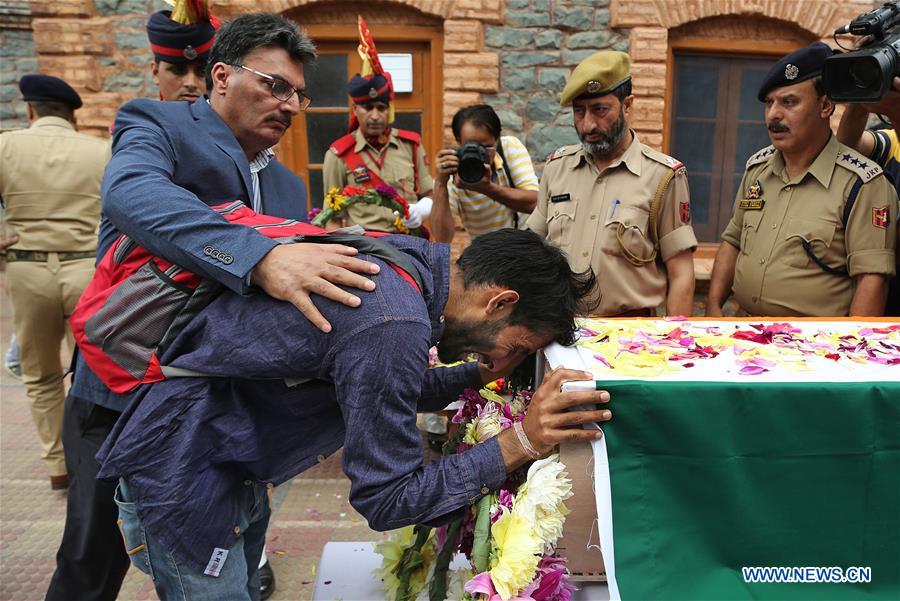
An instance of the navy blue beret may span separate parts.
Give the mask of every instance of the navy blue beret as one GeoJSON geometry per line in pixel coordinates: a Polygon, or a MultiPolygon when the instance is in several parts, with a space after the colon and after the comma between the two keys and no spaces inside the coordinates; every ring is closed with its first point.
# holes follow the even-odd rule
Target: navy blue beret
{"type": "Polygon", "coordinates": [[[764,103],[767,93],[776,88],[793,85],[820,75],[823,69],[825,60],[833,54],[832,49],[822,42],[817,42],[795,51],[782,58],[773,65],[767,74],[758,92],[758,100],[764,103]]]}
{"type": "Polygon", "coordinates": [[[76,110],[83,105],[80,95],[64,80],[53,76],[41,74],[28,74],[23,76],[19,82],[19,88],[25,101],[46,101],[61,102],[76,110]]]}
{"type": "Polygon", "coordinates": [[[367,102],[380,101],[386,103],[391,102],[392,87],[387,77],[381,74],[375,74],[365,77],[356,74],[348,83],[348,94],[355,103],[360,104],[367,102]]]}
{"type": "Polygon", "coordinates": [[[213,44],[215,33],[215,29],[209,20],[201,20],[194,24],[186,25],[174,22],[170,17],[172,11],[167,10],[156,12],[151,15],[147,23],[147,34],[150,42],[150,46],[157,60],[172,63],[186,63],[198,60],[206,61],[209,51],[213,44]]]}

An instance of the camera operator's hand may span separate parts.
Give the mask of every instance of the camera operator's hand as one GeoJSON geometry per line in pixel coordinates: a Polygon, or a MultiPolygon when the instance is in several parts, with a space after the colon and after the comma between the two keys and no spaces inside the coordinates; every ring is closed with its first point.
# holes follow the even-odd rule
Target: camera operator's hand
{"type": "Polygon", "coordinates": [[[478,183],[470,184],[461,181],[459,177],[456,178],[456,185],[461,189],[475,191],[490,197],[494,196],[493,192],[497,186],[492,180],[492,169],[490,164],[486,163],[484,165],[484,174],[482,178],[478,183]]]}
{"type": "Polygon", "coordinates": [[[887,92],[878,103],[862,103],[861,106],[870,113],[881,114],[890,116],[900,114],[900,77],[895,76],[892,80],[892,89],[887,92]]]}
{"type": "Polygon", "coordinates": [[[454,149],[446,148],[439,151],[436,157],[435,163],[436,167],[436,179],[438,183],[444,186],[449,182],[450,178],[458,172],[459,161],[454,149]]]}

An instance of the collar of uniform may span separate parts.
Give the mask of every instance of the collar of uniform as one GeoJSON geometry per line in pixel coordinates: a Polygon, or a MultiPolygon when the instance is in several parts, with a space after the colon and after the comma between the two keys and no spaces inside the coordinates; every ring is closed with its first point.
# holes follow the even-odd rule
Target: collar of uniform
{"type": "MultiPolygon", "coordinates": [[[[610,170],[615,168],[624,163],[627,169],[637,176],[641,176],[641,145],[636,134],[633,130],[630,130],[633,137],[632,142],[622,155],[609,165],[605,170],[610,170]]],[[[583,147],[578,151],[579,159],[572,167],[574,169],[583,164],[595,165],[583,147]]]]}
{"type": "MultiPolygon", "coordinates": [[[[828,188],[836,165],[835,159],[839,151],[839,144],[837,138],[832,134],[823,149],[806,171],[798,177],[794,178],[793,181],[799,182],[803,180],[807,174],[811,174],[823,187],[828,188]]],[[[784,181],[788,181],[786,178],[784,158],[780,151],[776,151],[772,160],[772,171],[784,181]]]]}
{"type": "Polygon", "coordinates": [[[63,127],[74,131],[75,128],[73,124],[67,120],[56,116],[44,116],[46,117],[41,117],[34,121],[30,126],[30,128],[43,127],[63,127]]]}
{"type": "MultiPolygon", "coordinates": [[[[367,140],[358,127],[354,132],[356,139],[354,150],[357,153],[361,152],[368,144],[367,140]]],[[[391,130],[388,141],[386,145],[399,146],[399,140],[396,128],[391,127],[391,130]]],[[[371,147],[378,152],[380,152],[384,149],[376,149],[371,147]]]]}

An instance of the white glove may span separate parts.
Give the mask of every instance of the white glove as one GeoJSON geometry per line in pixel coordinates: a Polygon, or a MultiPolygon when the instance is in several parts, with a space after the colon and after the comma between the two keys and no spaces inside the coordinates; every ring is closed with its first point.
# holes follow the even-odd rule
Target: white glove
{"type": "Polygon", "coordinates": [[[419,228],[422,224],[424,220],[430,216],[432,210],[433,200],[429,197],[423,197],[416,203],[409,206],[409,217],[401,220],[404,226],[411,229],[419,228]]]}

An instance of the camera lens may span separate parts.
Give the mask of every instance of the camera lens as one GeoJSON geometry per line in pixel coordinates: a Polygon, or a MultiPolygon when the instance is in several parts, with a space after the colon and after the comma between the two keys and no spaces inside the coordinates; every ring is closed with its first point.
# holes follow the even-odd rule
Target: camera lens
{"type": "Polygon", "coordinates": [[[456,153],[459,158],[458,175],[461,181],[468,184],[476,184],[484,178],[485,169],[484,165],[487,161],[487,154],[483,147],[479,144],[474,142],[467,142],[457,149],[456,153]]]}
{"type": "Polygon", "coordinates": [[[850,79],[855,87],[862,89],[876,88],[880,85],[881,73],[877,61],[873,60],[859,60],[851,62],[848,71],[850,79]]]}

